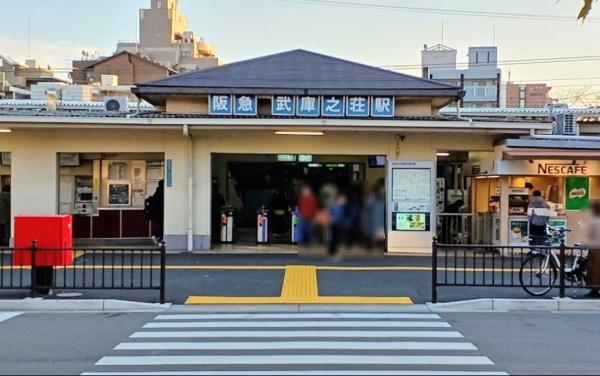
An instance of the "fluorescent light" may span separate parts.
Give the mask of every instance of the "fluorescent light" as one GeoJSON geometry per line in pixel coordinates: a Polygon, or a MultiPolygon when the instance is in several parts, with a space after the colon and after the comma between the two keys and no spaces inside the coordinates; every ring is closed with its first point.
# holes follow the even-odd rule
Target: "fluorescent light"
{"type": "Polygon", "coordinates": [[[13,131],[10,129],[0,129],[0,133],[9,133],[13,131]]]}
{"type": "Polygon", "coordinates": [[[435,154],[439,157],[449,157],[450,155],[450,153],[448,152],[438,152],[435,154]]]}
{"type": "Polygon", "coordinates": [[[307,136],[323,136],[325,132],[319,131],[275,131],[276,136],[277,135],[288,135],[307,136]]]}
{"type": "Polygon", "coordinates": [[[477,176],[474,178],[479,179],[493,179],[500,178],[500,176],[496,175],[485,176],[485,175],[483,176],[477,176]]]}

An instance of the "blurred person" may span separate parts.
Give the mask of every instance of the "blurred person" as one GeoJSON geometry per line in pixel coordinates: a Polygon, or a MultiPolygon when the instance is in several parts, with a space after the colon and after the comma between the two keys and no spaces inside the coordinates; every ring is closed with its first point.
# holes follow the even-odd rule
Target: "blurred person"
{"type": "Polygon", "coordinates": [[[338,197],[339,190],[335,183],[329,182],[325,182],[321,187],[319,191],[319,199],[321,203],[324,208],[328,208],[333,205],[338,197]]]}
{"type": "Polygon", "coordinates": [[[533,192],[533,197],[530,202],[528,208],[529,231],[530,241],[530,245],[542,245],[545,243],[547,236],[547,226],[549,218],[549,213],[550,207],[546,201],[542,197],[541,191],[537,190],[533,192]]]}
{"type": "Polygon", "coordinates": [[[0,194],[0,245],[9,245],[10,236],[11,208],[11,189],[10,185],[3,185],[0,194]]]}
{"type": "Polygon", "coordinates": [[[344,217],[342,226],[343,236],[345,239],[347,247],[350,249],[360,240],[361,233],[360,228],[362,216],[363,208],[362,185],[356,182],[351,185],[344,212],[344,217]]]}
{"type": "MultiPolygon", "coordinates": [[[[591,232],[590,237],[592,249],[588,252],[587,263],[587,273],[586,284],[590,286],[600,286],[600,210],[600,200],[592,200],[590,207],[592,217],[590,225],[591,225],[591,232]]],[[[590,292],[585,296],[592,297],[600,297],[600,289],[596,288],[592,288],[590,292]]]]}
{"type": "Polygon", "coordinates": [[[310,246],[314,243],[315,221],[319,208],[318,200],[311,186],[307,184],[302,184],[300,188],[297,202],[298,210],[298,228],[299,226],[298,232],[299,236],[298,241],[299,245],[306,246],[310,246]]]}
{"type": "Polygon", "coordinates": [[[329,208],[330,217],[329,232],[329,237],[328,241],[329,243],[328,252],[330,256],[336,256],[339,244],[343,234],[344,219],[347,202],[347,196],[341,192],[329,208]]]}
{"type": "Polygon", "coordinates": [[[374,246],[384,245],[386,233],[385,232],[385,194],[384,185],[376,184],[373,188],[366,202],[365,208],[366,226],[365,230],[367,241],[367,250],[372,250],[374,246]]]}

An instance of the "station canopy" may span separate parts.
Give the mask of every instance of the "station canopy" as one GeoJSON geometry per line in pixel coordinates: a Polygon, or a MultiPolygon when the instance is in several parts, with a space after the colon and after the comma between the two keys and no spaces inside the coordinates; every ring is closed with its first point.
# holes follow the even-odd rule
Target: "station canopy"
{"type": "Polygon", "coordinates": [[[460,87],[391,71],[371,66],[299,49],[210,68],[191,71],[155,81],[138,84],[132,91],[152,104],[164,104],[167,96],[176,95],[240,94],[265,95],[350,95],[412,97],[430,97],[445,98],[449,101],[462,97],[462,92],[460,87]]]}

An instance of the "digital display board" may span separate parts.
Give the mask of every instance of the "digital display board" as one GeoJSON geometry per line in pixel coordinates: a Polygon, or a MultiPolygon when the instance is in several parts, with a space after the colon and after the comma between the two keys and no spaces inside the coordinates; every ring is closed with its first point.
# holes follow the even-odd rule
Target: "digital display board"
{"type": "Polygon", "coordinates": [[[397,213],[393,213],[393,231],[430,231],[430,213],[397,213]]]}

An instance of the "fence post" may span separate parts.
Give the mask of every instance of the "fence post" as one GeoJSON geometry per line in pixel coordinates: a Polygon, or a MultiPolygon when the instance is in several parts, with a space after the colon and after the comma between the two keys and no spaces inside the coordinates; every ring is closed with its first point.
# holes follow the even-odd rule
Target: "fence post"
{"type": "Polygon", "coordinates": [[[437,263],[438,255],[437,248],[438,244],[437,237],[434,235],[432,243],[432,277],[431,275],[432,282],[431,299],[433,304],[437,303],[438,298],[437,295],[437,263]]]}
{"type": "Polygon", "coordinates": [[[37,280],[36,257],[36,251],[37,247],[36,245],[37,241],[36,240],[32,240],[31,251],[31,274],[30,278],[31,282],[31,287],[30,294],[31,298],[36,298],[37,296],[37,280]]]}
{"type": "Polygon", "coordinates": [[[560,244],[559,252],[560,251],[559,257],[560,261],[559,276],[559,298],[565,298],[566,294],[565,292],[566,288],[565,283],[565,270],[566,256],[565,251],[566,249],[565,244],[565,240],[566,239],[562,238],[560,244]]]}
{"type": "Polygon", "coordinates": [[[166,251],[165,242],[161,240],[160,247],[160,300],[160,304],[165,304],[165,295],[166,285],[165,287],[166,279],[166,251]]]}

